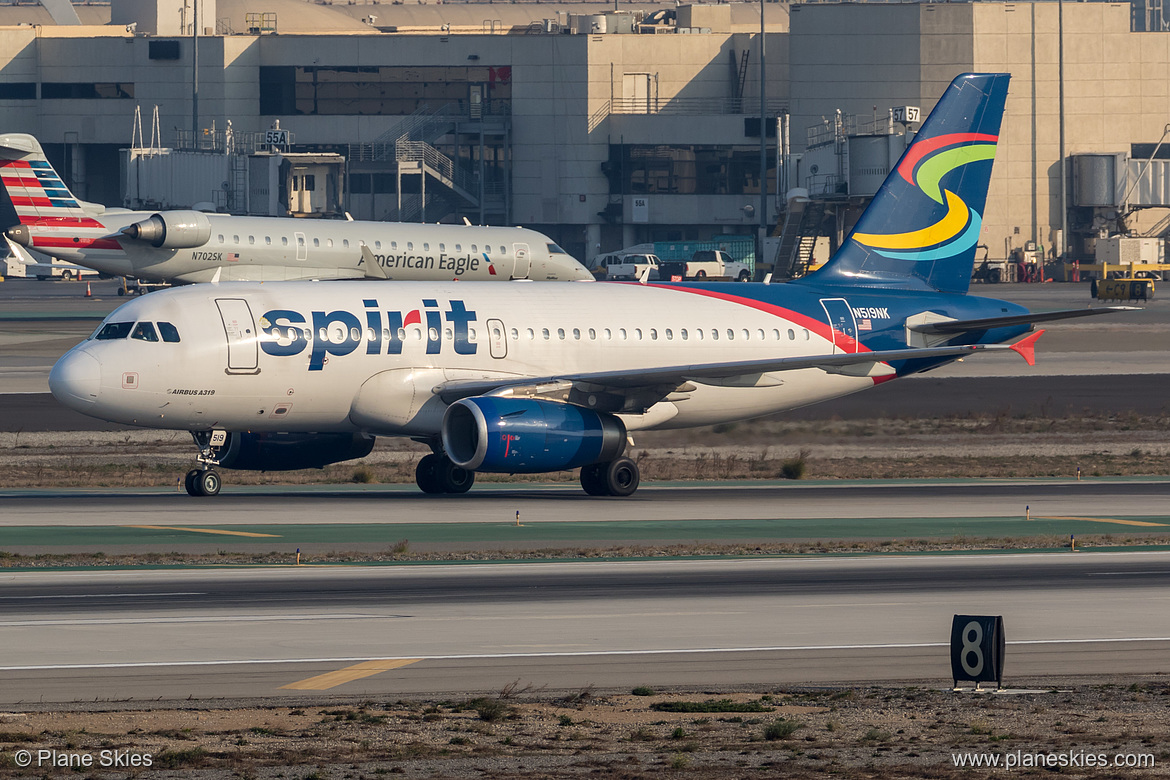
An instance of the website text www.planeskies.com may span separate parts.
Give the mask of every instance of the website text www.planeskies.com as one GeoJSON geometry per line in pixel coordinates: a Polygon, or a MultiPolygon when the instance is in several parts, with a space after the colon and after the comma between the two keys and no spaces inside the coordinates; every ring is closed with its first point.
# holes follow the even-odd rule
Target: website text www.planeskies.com
{"type": "Polygon", "coordinates": [[[952,762],[955,767],[1017,770],[1016,769],[1096,768],[1113,768],[1152,769],[1155,765],[1155,756],[1151,753],[1109,753],[1078,749],[1059,751],[1035,751],[1019,749],[1002,753],[984,752],[952,753],[952,762]]]}

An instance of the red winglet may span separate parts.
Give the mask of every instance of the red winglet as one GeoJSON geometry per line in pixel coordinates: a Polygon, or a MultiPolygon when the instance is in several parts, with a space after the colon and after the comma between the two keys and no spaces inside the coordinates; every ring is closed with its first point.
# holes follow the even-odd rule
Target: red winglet
{"type": "Polygon", "coordinates": [[[1035,366],[1035,342],[1044,334],[1045,330],[1040,330],[1012,345],[1010,349],[1016,352],[1022,356],[1029,366],[1035,366]]]}

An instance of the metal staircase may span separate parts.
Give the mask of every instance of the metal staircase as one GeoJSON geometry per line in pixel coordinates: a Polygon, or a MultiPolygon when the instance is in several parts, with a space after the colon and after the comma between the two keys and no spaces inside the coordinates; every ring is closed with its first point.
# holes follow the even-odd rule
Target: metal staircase
{"type": "Polygon", "coordinates": [[[826,202],[818,199],[808,200],[794,199],[789,204],[781,234],[781,240],[777,255],[776,276],[784,278],[796,278],[807,273],[811,264],[814,249],[826,211],[826,202]]]}
{"type": "Polygon", "coordinates": [[[424,107],[404,119],[370,144],[350,144],[350,160],[362,162],[395,162],[400,194],[398,204],[386,217],[398,221],[435,220],[453,210],[452,197],[475,208],[480,202],[478,177],[435,147],[433,143],[457,129],[458,107],[451,103],[435,109],[424,107]],[[420,194],[404,197],[400,190],[403,175],[420,175],[420,194]],[[428,193],[428,184],[436,187],[437,192],[428,193]]]}

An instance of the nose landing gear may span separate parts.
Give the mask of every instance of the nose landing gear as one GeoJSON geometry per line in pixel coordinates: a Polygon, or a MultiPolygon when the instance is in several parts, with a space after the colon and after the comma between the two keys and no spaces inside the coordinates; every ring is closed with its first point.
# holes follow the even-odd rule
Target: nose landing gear
{"type": "Polygon", "coordinates": [[[221,478],[217,471],[209,468],[203,469],[194,469],[188,472],[185,478],[185,484],[186,492],[192,496],[214,496],[219,493],[221,486],[221,478]]]}
{"type": "Polygon", "coordinates": [[[208,497],[218,495],[222,485],[222,479],[218,472],[211,467],[218,464],[218,448],[225,444],[226,434],[222,431],[191,431],[192,436],[201,453],[197,457],[200,467],[190,471],[185,475],[184,484],[187,493],[192,496],[208,497]]]}

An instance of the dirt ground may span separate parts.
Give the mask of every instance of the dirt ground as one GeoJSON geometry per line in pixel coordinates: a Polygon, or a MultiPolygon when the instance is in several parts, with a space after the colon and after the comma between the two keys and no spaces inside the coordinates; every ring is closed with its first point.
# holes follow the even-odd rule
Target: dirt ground
{"type": "Polygon", "coordinates": [[[1006,693],[952,693],[946,680],[933,687],[874,686],[741,692],[662,692],[639,688],[620,693],[599,693],[588,689],[559,693],[524,690],[522,681],[489,695],[459,700],[353,701],[323,698],[270,707],[221,708],[213,703],[162,704],[148,709],[98,703],[81,712],[33,711],[0,714],[0,777],[127,777],[160,775],[208,780],[223,778],[512,778],[651,777],[744,778],[780,776],[796,778],[942,778],[978,776],[990,771],[956,768],[955,757],[985,754],[1023,766],[1012,775],[1140,778],[1170,776],[1170,681],[1148,679],[1090,684],[1040,679],[1013,683],[1006,693]],[[27,772],[15,765],[18,750],[55,751],[57,756],[91,755],[95,768],[80,771],[43,765],[27,772]],[[99,762],[135,754],[149,756],[150,768],[103,770],[99,762]],[[1104,770],[1085,764],[1106,761],[1104,770]],[[1054,768],[1035,766],[1049,760],[1054,768]]]}
{"type": "MultiPolygon", "coordinates": [[[[644,481],[666,480],[987,477],[1076,477],[1078,467],[1084,476],[1170,475],[1170,417],[1093,415],[1054,417],[1014,417],[1002,415],[929,419],[882,419],[855,421],[788,422],[776,418],[683,431],[638,432],[634,436],[635,446],[627,453],[639,461],[644,481]]],[[[130,432],[0,432],[0,461],[7,487],[77,487],[172,486],[193,464],[195,450],[187,433],[147,430],[130,432]]],[[[414,483],[414,467],[426,448],[408,440],[380,438],[370,457],[317,469],[286,472],[230,472],[232,484],[414,483]]],[[[478,481],[577,481],[576,471],[536,475],[478,475],[478,481]]]]}

